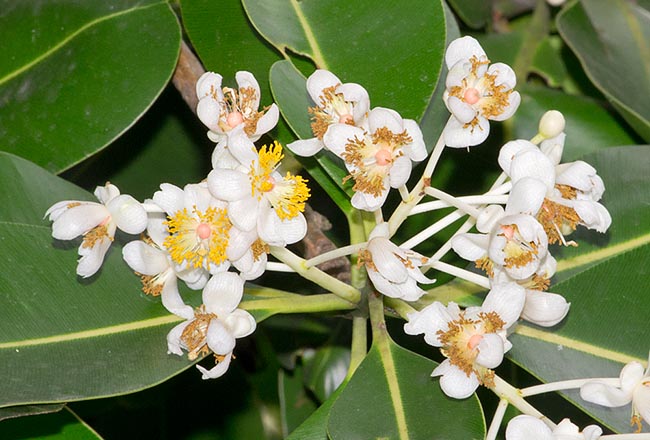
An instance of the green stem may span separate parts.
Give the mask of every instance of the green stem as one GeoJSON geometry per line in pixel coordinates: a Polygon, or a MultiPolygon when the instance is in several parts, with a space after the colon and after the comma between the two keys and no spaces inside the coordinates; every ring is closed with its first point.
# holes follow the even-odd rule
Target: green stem
{"type": "Polygon", "coordinates": [[[272,255],[296,271],[296,273],[309,280],[330,291],[339,297],[353,304],[358,304],[361,298],[361,292],[357,289],[331,276],[315,267],[305,267],[305,260],[287,249],[283,247],[270,246],[270,250],[272,255]]]}
{"type": "Polygon", "coordinates": [[[377,293],[373,291],[368,293],[368,300],[370,317],[371,321],[373,340],[373,344],[378,343],[383,339],[387,338],[388,336],[386,329],[384,310],[383,295],[377,293]]]}
{"type": "Polygon", "coordinates": [[[537,0],[536,6],[529,24],[526,29],[525,35],[513,65],[513,69],[518,80],[525,83],[538,46],[549,33],[549,29],[550,13],[549,8],[545,0],[537,0]]]}
{"type": "Polygon", "coordinates": [[[273,314],[278,313],[303,313],[320,312],[355,309],[356,305],[333,294],[320,294],[316,295],[293,295],[292,297],[260,299],[256,300],[243,300],[240,304],[240,308],[250,311],[261,310],[269,311],[273,314]]]}
{"type": "Polygon", "coordinates": [[[494,377],[494,385],[489,387],[499,398],[506,400],[521,412],[528,415],[535,417],[541,420],[553,430],[556,426],[554,423],[524,399],[520,390],[514,387],[496,375],[494,377]]]}
{"type": "Polygon", "coordinates": [[[400,299],[386,297],[384,300],[387,307],[393,310],[401,317],[406,320],[409,313],[412,313],[418,311],[406,302],[400,299]]]}
{"type": "Polygon", "coordinates": [[[352,376],[367,354],[367,317],[363,316],[355,316],[353,319],[351,353],[350,364],[347,375],[347,380],[352,376]]]}

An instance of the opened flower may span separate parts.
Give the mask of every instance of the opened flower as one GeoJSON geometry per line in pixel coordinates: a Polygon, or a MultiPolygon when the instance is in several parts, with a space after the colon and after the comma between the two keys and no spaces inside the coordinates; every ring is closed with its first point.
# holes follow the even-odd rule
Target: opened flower
{"type": "Polygon", "coordinates": [[[323,148],[323,138],[328,129],[334,124],[339,123],[362,127],[366,126],[369,108],[369,99],[367,91],[360,84],[350,83],[342,84],[338,77],[326,70],[318,69],[307,79],[306,86],[309,94],[316,106],[309,108],[312,122],[311,127],[315,138],[295,141],[286,146],[296,154],[302,156],[312,156],[323,148]]]}
{"type": "Polygon", "coordinates": [[[273,145],[263,146],[259,151],[251,150],[249,154],[250,161],[236,169],[215,168],[208,176],[208,186],[213,196],[228,202],[228,213],[230,221],[242,231],[251,231],[256,228],[259,239],[270,245],[284,246],[301,240],[306,233],[306,221],[302,213],[310,193],[305,180],[300,176],[287,172],[283,177],[277,170],[283,157],[282,146],[277,141],[273,145]]]}
{"type": "Polygon", "coordinates": [[[352,204],[355,208],[370,211],[378,210],[385,201],[390,187],[398,188],[406,183],[410,175],[412,167],[411,161],[420,161],[426,158],[427,154],[421,131],[416,122],[412,120],[404,120],[393,110],[382,108],[375,108],[370,113],[368,119],[368,131],[361,128],[345,124],[335,124],[330,127],[323,138],[325,145],[335,154],[344,160],[349,173],[348,178],[354,180],[352,204]]]}
{"type": "Polygon", "coordinates": [[[169,352],[181,356],[184,350],[188,350],[188,358],[192,360],[210,353],[214,354],[216,365],[209,370],[199,365],[196,366],[203,374],[202,379],[218,378],[226,372],[233,357],[233,353],[236,343],[236,339],[244,337],[252,333],[256,327],[256,323],[253,317],[247,311],[237,308],[243,296],[244,279],[231,272],[224,272],[213,276],[203,290],[203,305],[195,310],[193,317],[178,325],[171,330],[167,337],[169,352]]]}
{"type": "Polygon", "coordinates": [[[510,420],[506,429],[506,440],[597,440],[603,433],[602,429],[596,425],[588,425],[581,433],[578,427],[568,419],[563,419],[553,431],[541,420],[535,417],[527,415],[519,415],[510,420]]]}
{"type": "Polygon", "coordinates": [[[596,380],[588,382],[581,387],[580,391],[580,395],[583,400],[607,407],[620,407],[632,402],[632,414],[631,423],[637,426],[637,432],[640,432],[642,427],[641,422],[642,419],[650,424],[650,365],[645,371],[640,362],[633,361],[624,366],[620,374],[620,386],[616,387],[596,380]]]}
{"type": "Polygon", "coordinates": [[[359,253],[359,259],[365,266],[369,277],[378,292],[390,297],[399,298],[408,301],[414,301],[420,298],[425,292],[416,283],[431,283],[436,282],[422,275],[419,267],[426,263],[427,258],[413,251],[401,249],[389,240],[389,230],[388,223],[381,223],[374,228],[370,235],[367,248],[359,253]]]}
{"type": "Polygon", "coordinates": [[[550,244],[558,242],[568,244],[564,237],[574,231],[579,224],[604,233],[611,224],[611,217],[605,207],[598,202],[605,190],[602,179],[598,176],[595,169],[583,161],[561,164],[554,162],[559,160],[562,139],[558,137],[544,145],[547,153],[528,141],[518,140],[506,143],[502,148],[499,155],[499,163],[506,174],[510,176],[514,185],[525,179],[526,183],[520,185],[521,199],[525,199],[530,211],[543,226],[550,244]]]}
{"type": "Polygon", "coordinates": [[[425,341],[432,346],[439,347],[447,359],[433,370],[432,376],[441,376],[440,383],[442,389],[448,396],[460,399],[469,397],[480,384],[488,386],[493,385],[494,369],[501,363],[505,352],[511,348],[511,344],[506,338],[506,330],[519,319],[525,300],[525,293],[522,287],[514,283],[495,285],[485,298],[481,307],[469,307],[462,312],[456,303],[451,302],[446,306],[439,302],[435,302],[427,306],[420,311],[408,314],[404,329],[407,334],[413,335],[424,334],[425,341]]]}
{"type": "Polygon", "coordinates": [[[50,207],[45,214],[52,222],[52,235],[55,239],[64,240],[70,240],[80,236],[84,236],[78,251],[80,257],[77,268],[77,274],[82,277],[89,277],[96,273],[102,265],[105,255],[113,241],[117,228],[129,234],[137,234],[143,231],[147,225],[147,214],[139,202],[129,195],[121,195],[119,189],[114,185],[108,183],[103,187],[97,187],[94,193],[100,203],[83,201],[61,201],[50,207]]]}
{"type": "Polygon", "coordinates": [[[446,90],[443,97],[445,103],[452,115],[443,132],[446,145],[455,148],[464,148],[482,143],[490,133],[489,120],[501,121],[509,118],[518,108],[520,101],[519,93],[512,90],[516,84],[516,78],[513,70],[504,63],[495,63],[488,67],[489,61],[480,44],[472,37],[466,36],[453,41],[446,50],[445,59],[449,71],[446,81],[446,90]]]}
{"type": "Polygon", "coordinates": [[[250,72],[240,71],[236,74],[237,89],[222,86],[222,76],[213,72],[206,72],[197,81],[196,90],[199,101],[197,108],[197,114],[200,120],[209,128],[208,137],[218,144],[213,155],[213,162],[224,153],[223,149],[227,147],[236,158],[238,149],[247,150],[254,146],[252,144],[276,125],[279,117],[279,110],[275,104],[261,111],[259,110],[260,96],[260,88],[258,82],[250,72]]]}

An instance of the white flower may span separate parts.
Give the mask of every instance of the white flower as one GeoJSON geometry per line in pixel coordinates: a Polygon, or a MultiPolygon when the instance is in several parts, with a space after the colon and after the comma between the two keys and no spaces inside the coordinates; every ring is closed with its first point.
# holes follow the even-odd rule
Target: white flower
{"type": "Polygon", "coordinates": [[[412,251],[399,248],[389,240],[389,228],[388,223],[381,223],[374,228],[369,237],[367,248],[359,253],[359,261],[365,265],[370,279],[377,290],[384,295],[395,298],[400,298],[406,301],[414,301],[420,298],[426,291],[417,286],[417,283],[431,283],[436,282],[424,276],[418,267],[426,263],[427,258],[412,251]]]}
{"type": "Polygon", "coordinates": [[[123,258],[127,263],[141,278],[144,293],[154,296],[160,295],[164,307],[173,314],[189,319],[194,316],[193,308],[184,303],[178,290],[177,279],[182,279],[191,288],[195,290],[202,289],[208,280],[209,274],[204,268],[185,268],[174,262],[164,247],[164,241],[168,236],[167,230],[162,217],[153,215],[150,219],[147,231],[149,236],[147,241],[136,240],[126,244],[122,250],[123,258]]]}
{"type": "Polygon", "coordinates": [[[426,158],[427,154],[421,131],[416,122],[412,120],[403,120],[399,114],[392,110],[383,108],[374,108],[368,116],[368,131],[361,128],[345,124],[334,124],[326,132],[323,139],[326,147],[343,159],[353,181],[355,193],[351,201],[354,208],[370,211],[378,210],[385,201],[390,187],[397,188],[405,184],[410,176],[412,166],[411,161],[420,161],[426,158]]]}
{"type": "Polygon", "coordinates": [[[455,148],[464,148],[482,143],[489,134],[489,120],[501,121],[509,118],[518,108],[520,101],[519,93],[512,90],[516,84],[516,78],[513,70],[504,63],[495,63],[488,68],[489,61],[479,43],[473,37],[465,36],[451,42],[445,54],[445,60],[449,71],[446,81],[446,90],[443,97],[445,103],[452,115],[444,130],[444,139],[447,146],[455,148]]]}
{"type": "Polygon", "coordinates": [[[169,235],[164,239],[163,246],[169,253],[174,263],[185,268],[202,268],[214,273],[228,269],[229,265],[227,255],[232,226],[228,218],[226,203],[212,197],[205,183],[197,184],[187,184],[183,190],[171,184],[160,184],[161,190],[156,192],[153,197],[154,203],[167,213],[167,220],[165,224],[169,235]]]}
{"type": "Polygon", "coordinates": [[[323,148],[323,137],[332,124],[339,123],[361,127],[365,127],[369,109],[369,99],[367,91],[360,85],[353,83],[342,84],[338,77],[326,70],[318,69],[307,80],[306,85],[309,95],[316,106],[309,109],[312,121],[311,126],[315,137],[311,139],[299,140],[287,145],[287,147],[296,154],[302,156],[312,156],[323,148]]]}
{"type": "Polygon", "coordinates": [[[273,104],[265,110],[259,111],[260,95],[260,88],[258,82],[251,73],[239,70],[236,74],[237,89],[222,86],[222,76],[213,72],[206,72],[197,81],[196,90],[199,101],[197,108],[197,114],[200,120],[209,128],[208,137],[214,142],[218,143],[213,156],[213,166],[224,153],[224,148],[228,147],[233,155],[237,158],[239,150],[248,150],[253,146],[253,142],[272,129],[277,124],[279,113],[277,106],[273,104]]]}
{"type": "Polygon", "coordinates": [[[232,353],[235,347],[236,339],[244,337],[252,333],[256,327],[255,319],[247,311],[237,308],[242,298],[244,282],[239,276],[231,272],[223,272],[213,276],[203,290],[203,305],[195,311],[193,317],[173,328],[169,333],[167,337],[169,352],[182,356],[182,349],[188,350],[188,359],[193,360],[200,356],[213,352],[215,357],[216,366],[209,370],[199,365],[196,366],[203,374],[202,379],[218,378],[226,372],[232,359],[232,353]]]}
{"type": "Polygon", "coordinates": [[[441,302],[434,302],[420,311],[408,314],[404,329],[407,334],[413,335],[424,334],[425,341],[432,346],[439,347],[447,359],[433,370],[432,376],[441,376],[440,384],[442,389],[448,396],[460,399],[468,397],[475,391],[479,384],[492,385],[494,374],[493,369],[500,365],[504,355],[512,346],[506,338],[506,330],[514,324],[520,316],[525,300],[525,293],[522,287],[514,283],[495,285],[485,298],[481,307],[470,307],[462,312],[456,303],[451,302],[445,307],[441,302]]]}
{"type": "Polygon", "coordinates": [[[80,257],[77,268],[77,274],[83,277],[89,277],[96,273],[102,265],[105,255],[113,241],[116,229],[132,234],[138,234],[146,228],[147,222],[147,214],[142,205],[129,195],[120,195],[119,189],[108,182],[104,187],[97,187],[94,193],[100,203],[83,201],[62,201],[55,204],[48,209],[45,214],[52,222],[52,235],[55,239],[64,240],[71,240],[83,234],[83,240],[78,250],[80,257]]]}
{"type": "Polygon", "coordinates": [[[641,363],[635,361],[625,365],[620,374],[620,387],[615,387],[599,381],[598,380],[590,381],[583,385],[580,390],[580,395],[583,400],[607,407],[619,407],[632,402],[632,416],[631,423],[637,426],[637,432],[641,431],[641,419],[645,420],[647,424],[650,423],[650,365],[645,371],[641,363]]]}
{"type": "Polygon", "coordinates": [[[275,141],[274,145],[264,146],[257,152],[251,150],[250,161],[234,170],[217,168],[208,174],[208,186],[211,193],[219,199],[227,201],[229,219],[235,226],[243,231],[253,231],[256,227],[259,238],[265,243],[276,246],[284,246],[301,240],[306,233],[306,221],[302,212],[310,193],[304,178],[287,173],[283,176],[276,170],[283,156],[281,145],[275,141]]]}
{"type": "MultiPolygon", "coordinates": [[[[557,153],[559,143],[564,141],[553,137],[553,145],[545,144],[548,155],[527,140],[517,140],[506,143],[501,149],[498,161],[504,172],[510,176],[514,185],[525,179],[525,184],[518,185],[519,198],[526,203],[528,213],[534,215],[543,226],[551,244],[558,242],[568,244],[563,237],[575,230],[578,224],[604,233],[611,224],[611,217],[605,207],[599,203],[605,188],[602,180],[597,174],[595,169],[583,161],[561,164],[553,163],[560,158],[557,153]]],[[[511,198],[516,191],[513,185],[511,198]]]]}
{"type": "Polygon", "coordinates": [[[519,415],[510,420],[507,426],[505,435],[507,440],[597,440],[601,436],[603,432],[601,428],[595,425],[589,425],[582,431],[568,419],[563,419],[553,431],[541,420],[532,416],[526,415],[519,415]]]}

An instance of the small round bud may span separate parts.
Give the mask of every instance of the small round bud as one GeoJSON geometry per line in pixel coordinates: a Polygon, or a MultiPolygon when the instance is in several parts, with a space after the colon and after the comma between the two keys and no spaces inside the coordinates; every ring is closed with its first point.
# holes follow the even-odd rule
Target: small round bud
{"type": "Polygon", "coordinates": [[[564,131],[565,125],[565,119],[562,113],[556,110],[550,110],[545,113],[540,120],[539,125],[539,132],[545,139],[553,138],[557,136],[564,131]]]}

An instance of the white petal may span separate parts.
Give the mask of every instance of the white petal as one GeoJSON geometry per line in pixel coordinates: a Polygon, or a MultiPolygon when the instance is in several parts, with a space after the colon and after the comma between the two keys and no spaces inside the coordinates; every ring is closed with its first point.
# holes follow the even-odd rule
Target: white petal
{"type": "Polygon", "coordinates": [[[208,175],[208,187],[212,195],[217,198],[226,201],[233,201],[242,199],[251,195],[251,183],[248,175],[237,170],[225,169],[213,169],[208,175]]]}
{"type": "Polygon", "coordinates": [[[170,312],[185,319],[192,319],[194,316],[194,312],[192,307],[184,303],[178,290],[177,284],[177,280],[175,276],[170,276],[164,284],[161,294],[162,305],[170,312]]]}
{"type": "Polygon", "coordinates": [[[183,190],[172,184],[164,183],[160,185],[161,190],[154,193],[153,198],[154,203],[156,204],[168,214],[174,214],[178,211],[182,210],[185,206],[184,199],[185,201],[185,194],[183,190]]]}
{"type": "Polygon", "coordinates": [[[544,182],[534,177],[524,177],[515,182],[511,190],[505,210],[505,215],[517,214],[521,213],[535,216],[540,210],[548,189],[544,182]]]}
{"type": "Polygon", "coordinates": [[[395,254],[401,254],[398,247],[392,243],[388,239],[380,238],[376,238],[369,243],[368,248],[372,256],[373,262],[379,273],[385,278],[394,283],[402,283],[406,281],[408,274],[406,267],[395,254]]]}
{"type": "Polygon", "coordinates": [[[477,40],[469,36],[455,39],[449,45],[445,54],[445,61],[448,68],[450,68],[460,60],[469,60],[472,56],[476,56],[479,59],[486,56],[486,54],[477,40]]]}
{"type": "Polygon", "coordinates": [[[495,311],[505,323],[505,328],[509,327],[518,320],[525,303],[526,297],[524,288],[516,283],[513,282],[509,283],[495,285],[486,297],[480,309],[484,311],[495,311]]]}
{"type": "Polygon", "coordinates": [[[486,256],[489,242],[489,236],[484,234],[466,233],[460,234],[453,237],[451,242],[453,250],[461,257],[469,261],[476,261],[486,256]]]}
{"type": "Polygon", "coordinates": [[[215,379],[220,377],[227,372],[232,359],[232,352],[225,355],[224,359],[219,362],[210,370],[206,369],[200,365],[196,365],[197,369],[202,373],[202,379],[206,380],[209,379],[215,379]]]}
{"type": "MultiPolygon", "coordinates": [[[[482,210],[476,220],[476,227],[479,232],[485,233],[489,233],[494,227],[497,223],[505,214],[504,208],[499,205],[489,205],[482,210]]],[[[487,248],[487,241],[486,246],[487,248]]]]}
{"type": "Polygon", "coordinates": [[[253,74],[249,72],[245,71],[238,71],[235,76],[236,81],[240,90],[244,88],[253,88],[255,92],[254,95],[254,99],[251,105],[251,109],[257,110],[259,106],[260,98],[260,88],[258,83],[253,74]]]}
{"type": "Polygon", "coordinates": [[[522,318],[528,321],[541,326],[548,327],[555,325],[564,319],[570,308],[570,303],[567,303],[564,297],[558,294],[547,292],[528,290],[526,292],[526,300],[524,308],[522,312],[522,318]]]}
{"type": "Polygon", "coordinates": [[[199,79],[196,84],[196,92],[199,99],[210,94],[213,91],[221,91],[222,77],[221,75],[213,72],[205,72],[199,79]]]}
{"type": "Polygon", "coordinates": [[[650,423],[650,384],[646,383],[640,383],[636,388],[633,394],[633,404],[634,408],[640,415],[646,423],[650,423]]]}
{"type": "Polygon", "coordinates": [[[495,84],[496,86],[505,85],[505,90],[510,90],[514,88],[516,84],[516,76],[512,68],[506,64],[502,63],[495,63],[490,65],[488,69],[487,73],[491,75],[495,75],[496,73],[495,84]]]}
{"type": "Polygon", "coordinates": [[[167,335],[168,353],[176,354],[177,355],[182,356],[183,354],[182,348],[185,348],[181,340],[181,336],[186,327],[192,322],[190,319],[175,326],[167,335]]]}
{"type": "Polygon", "coordinates": [[[141,204],[130,195],[120,195],[110,201],[107,205],[107,209],[111,212],[112,218],[119,229],[129,234],[138,234],[142,232],[146,229],[148,221],[147,214],[141,204]]]}
{"type": "Polygon", "coordinates": [[[347,83],[337,86],[336,93],[341,93],[346,101],[354,103],[353,110],[353,117],[356,126],[360,126],[365,119],[367,119],[370,106],[368,92],[361,85],[354,83],[347,83]]]}
{"type": "Polygon", "coordinates": [[[644,371],[643,366],[638,362],[634,361],[625,365],[622,369],[620,374],[621,388],[624,392],[628,393],[632,393],[636,387],[640,384],[644,377],[644,371]]]}
{"type": "Polygon", "coordinates": [[[451,117],[444,128],[444,140],[446,145],[452,148],[464,148],[480,144],[489,136],[489,121],[481,116],[477,116],[479,124],[477,126],[473,127],[464,128],[463,124],[458,121],[455,117],[451,117]]]}
{"type": "Polygon", "coordinates": [[[400,133],[404,130],[403,123],[401,116],[396,112],[394,110],[381,107],[376,107],[370,111],[368,118],[368,123],[371,134],[380,128],[386,128],[395,134],[400,133]]]}
{"type": "Polygon", "coordinates": [[[537,148],[532,149],[526,149],[517,153],[513,159],[510,165],[509,175],[514,183],[525,177],[531,177],[536,178],[545,184],[548,191],[552,190],[555,184],[555,166],[548,157],[537,148]]]}
{"type": "Polygon", "coordinates": [[[608,407],[619,407],[628,404],[632,399],[632,395],[625,392],[618,388],[595,381],[584,384],[580,389],[580,395],[583,400],[600,405],[608,407]]]}
{"type": "Polygon", "coordinates": [[[241,301],[243,294],[244,280],[238,275],[232,272],[223,272],[215,275],[209,280],[203,290],[203,302],[206,308],[206,311],[217,314],[219,316],[225,312],[229,313],[236,309],[241,301]]]}
{"type": "Polygon", "coordinates": [[[240,166],[240,162],[232,155],[230,151],[227,147],[227,137],[218,142],[213,151],[211,158],[211,163],[213,168],[231,169],[235,169],[240,166]]]}
{"type": "Polygon", "coordinates": [[[558,135],[552,138],[547,139],[541,142],[539,147],[541,151],[548,156],[555,165],[557,165],[560,163],[566,136],[563,132],[558,135]]]}
{"type": "Polygon", "coordinates": [[[424,160],[428,155],[422,133],[420,128],[416,121],[409,119],[405,119],[403,122],[405,128],[408,134],[412,139],[412,143],[404,146],[403,149],[411,160],[417,162],[424,160]]]}
{"type": "Polygon", "coordinates": [[[298,140],[293,142],[286,145],[287,148],[295,154],[299,156],[306,157],[312,156],[320,151],[324,146],[323,141],[317,138],[313,138],[309,139],[303,140],[298,140]]]}
{"type": "Polygon", "coordinates": [[[514,114],[518,108],[520,104],[521,100],[520,93],[514,91],[509,94],[508,100],[509,99],[508,105],[503,108],[502,112],[498,115],[488,118],[495,121],[503,121],[510,118],[514,114]]]}
{"type": "Polygon", "coordinates": [[[256,136],[259,136],[268,132],[273,129],[276,125],[278,121],[279,117],[279,110],[277,105],[274,102],[265,112],[264,114],[257,122],[255,133],[256,136]]]}
{"type": "Polygon", "coordinates": [[[226,251],[228,259],[232,261],[240,259],[243,255],[249,251],[251,246],[257,238],[257,232],[254,228],[250,231],[243,231],[235,227],[232,227],[229,233],[228,246],[226,251]]]}
{"type": "Polygon", "coordinates": [[[296,217],[289,219],[281,220],[275,211],[269,208],[264,215],[260,212],[260,220],[258,223],[258,232],[261,239],[270,245],[277,246],[284,246],[295,243],[303,239],[307,231],[307,224],[304,215],[300,212],[296,217]]]}
{"type": "Polygon", "coordinates": [[[468,375],[457,367],[450,364],[449,360],[447,359],[433,370],[432,376],[442,376],[440,380],[440,386],[444,393],[450,397],[458,399],[463,399],[472,395],[478,387],[479,383],[478,379],[473,372],[468,376],[468,375]]]}
{"type": "Polygon", "coordinates": [[[97,198],[102,204],[106,204],[116,197],[120,195],[119,189],[113,184],[108,183],[104,186],[99,186],[95,188],[94,194],[97,198]]]}
{"type": "Polygon", "coordinates": [[[442,346],[438,338],[438,331],[444,332],[448,330],[448,323],[454,320],[458,317],[459,311],[457,304],[450,302],[446,307],[441,303],[436,301],[417,312],[407,313],[407,322],[404,326],[405,333],[412,335],[424,334],[426,342],[430,345],[437,347],[442,346]]]}
{"type": "Polygon", "coordinates": [[[529,415],[519,415],[510,420],[507,426],[505,435],[507,440],[554,440],[554,437],[549,427],[543,422],[541,420],[529,415]]]}
{"type": "Polygon", "coordinates": [[[83,204],[70,208],[60,214],[56,220],[52,225],[52,236],[57,239],[62,240],[70,240],[82,234],[84,234],[108,219],[110,217],[110,213],[103,205],[95,203],[83,203],[83,204]]]}
{"type": "Polygon", "coordinates": [[[225,355],[231,353],[235,347],[236,343],[235,339],[223,322],[219,319],[212,319],[209,324],[206,337],[208,347],[217,355],[225,355]]]}
{"type": "Polygon", "coordinates": [[[389,226],[389,222],[384,222],[375,226],[371,232],[369,236],[369,241],[373,239],[378,237],[382,237],[388,239],[390,234],[389,226]]]}
{"type": "Polygon", "coordinates": [[[323,137],[323,142],[326,147],[335,154],[340,157],[344,151],[349,139],[354,139],[355,137],[361,140],[365,139],[365,135],[363,130],[357,127],[351,126],[347,124],[331,124],[328,128],[323,137]]]}
{"type": "Polygon", "coordinates": [[[225,322],[230,331],[235,338],[241,338],[250,335],[256,328],[256,322],[253,316],[247,311],[240,309],[236,309],[226,317],[225,322]]]}
{"type": "Polygon", "coordinates": [[[95,242],[94,246],[90,248],[84,247],[83,242],[79,247],[78,252],[81,257],[78,261],[78,264],[76,272],[81,277],[86,278],[95,274],[100,268],[103,262],[105,255],[109,248],[112,242],[109,238],[104,237],[99,241],[95,242]]]}
{"type": "Polygon", "coordinates": [[[611,216],[605,207],[599,203],[589,200],[575,200],[570,202],[570,206],[573,207],[580,218],[581,222],[580,223],[590,229],[594,229],[599,232],[603,233],[607,231],[612,221],[611,216]]]}
{"type": "Polygon", "coordinates": [[[404,155],[395,159],[390,169],[389,180],[391,188],[398,188],[403,185],[405,185],[408,180],[409,179],[412,167],[411,159],[408,156],[404,155]]]}
{"type": "Polygon", "coordinates": [[[475,362],[485,367],[492,369],[500,365],[503,359],[504,353],[504,341],[500,336],[494,333],[484,334],[478,346],[479,353],[476,358],[475,362]]]}
{"type": "Polygon", "coordinates": [[[477,115],[476,109],[469,104],[465,102],[454,96],[450,96],[447,101],[447,106],[455,118],[462,124],[466,124],[472,121],[477,115]]]}
{"type": "Polygon", "coordinates": [[[221,111],[221,104],[209,96],[205,96],[198,101],[197,108],[197,115],[200,121],[208,128],[212,131],[221,132],[221,129],[218,124],[221,111]]]}
{"type": "Polygon", "coordinates": [[[166,254],[159,249],[139,240],[135,240],[128,243],[123,247],[122,252],[123,258],[130,268],[139,273],[151,276],[159,274],[170,267],[166,254]]]}
{"type": "Polygon", "coordinates": [[[382,207],[387,197],[388,193],[388,188],[385,187],[381,194],[377,197],[371,194],[367,194],[362,192],[355,192],[351,199],[351,203],[355,208],[367,211],[374,211],[382,207]]]}
{"type": "Polygon", "coordinates": [[[307,78],[306,85],[307,90],[312,100],[318,107],[322,104],[320,98],[323,94],[323,90],[341,84],[339,78],[329,71],[322,69],[318,69],[307,78]]]}
{"type": "Polygon", "coordinates": [[[69,209],[68,205],[77,203],[86,204],[91,204],[98,205],[94,202],[84,202],[69,200],[65,200],[56,203],[49,208],[48,209],[43,217],[49,217],[49,221],[56,221],[60,215],[69,209]]]}

